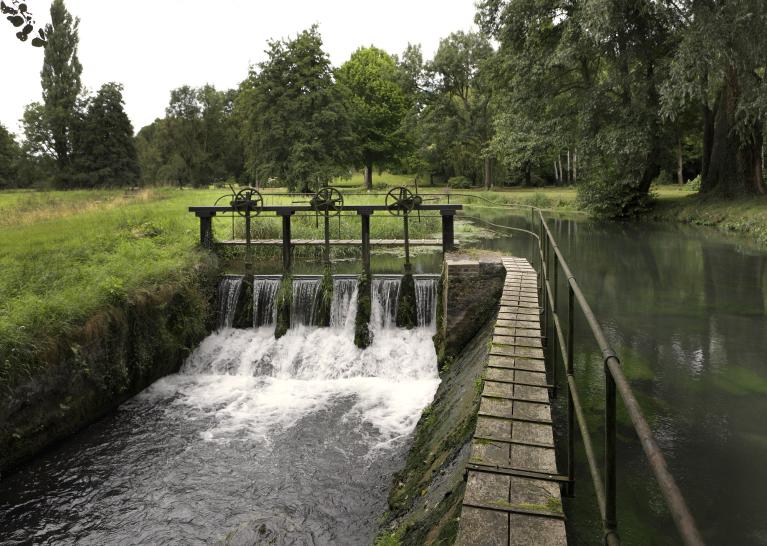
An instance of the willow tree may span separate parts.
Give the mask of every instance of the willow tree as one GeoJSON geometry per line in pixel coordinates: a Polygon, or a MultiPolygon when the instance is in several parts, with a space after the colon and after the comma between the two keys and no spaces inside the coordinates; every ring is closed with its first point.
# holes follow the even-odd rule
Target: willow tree
{"type": "Polygon", "coordinates": [[[348,112],[342,98],[342,94],[334,79],[328,55],[322,50],[322,41],[317,27],[313,26],[297,35],[293,40],[270,41],[266,61],[251,69],[248,79],[241,85],[240,94],[236,102],[236,114],[242,121],[242,135],[246,167],[256,179],[278,178],[291,189],[309,190],[325,184],[343,172],[343,167],[350,161],[349,153],[352,143],[348,112]]]}
{"type": "Polygon", "coordinates": [[[740,194],[762,194],[767,191],[763,176],[763,149],[765,115],[767,111],[767,32],[767,4],[762,0],[725,1],[721,0],[669,0],[668,4],[676,17],[678,45],[673,54],[668,80],[663,89],[664,112],[674,118],[692,105],[701,108],[703,124],[703,151],[701,192],[718,193],[726,196],[740,194]]]}
{"type": "MultiPolygon", "coordinates": [[[[537,154],[549,154],[539,137],[546,136],[552,145],[578,143],[579,178],[586,174],[589,182],[580,187],[581,200],[596,212],[617,217],[632,215],[647,206],[649,186],[661,171],[660,156],[667,143],[668,130],[660,113],[659,85],[664,81],[667,57],[671,47],[671,21],[666,6],[652,0],[617,2],[610,0],[485,0],[478,5],[478,21],[483,30],[493,35],[500,43],[495,81],[502,117],[512,121],[505,126],[518,127],[531,137],[529,146],[516,147],[522,152],[538,149],[537,154]]],[[[514,143],[501,138],[500,143],[510,146],[514,143]]]]}
{"type": "Polygon", "coordinates": [[[63,0],[54,0],[50,7],[51,22],[46,28],[47,43],[45,47],[43,67],[41,73],[42,92],[44,107],[44,119],[52,138],[53,148],[60,173],[68,166],[72,145],[72,129],[77,120],[76,104],[82,88],[80,79],[82,68],[77,53],[79,38],[78,33],[79,19],[73,17],[67,10],[63,0]]]}

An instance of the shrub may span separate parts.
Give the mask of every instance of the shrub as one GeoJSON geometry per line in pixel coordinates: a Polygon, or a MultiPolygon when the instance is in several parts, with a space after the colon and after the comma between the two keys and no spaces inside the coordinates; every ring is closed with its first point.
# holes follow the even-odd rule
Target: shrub
{"type": "Polygon", "coordinates": [[[639,190],[639,182],[634,180],[613,181],[601,180],[593,180],[583,184],[579,187],[577,201],[579,206],[589,211],[598,217],[614,219],[624,219],[636,217],[650,209],[654,201],[653,193],[644,193],[639,190]]]}
{"type": "Polygon", "coordinates": [[[701,187],[701,176],[700,174],[693,179],[688,181],[685,185],[686,188],[692,191],[699,192],[701,187]]]}
{"type": "Polygon", "coordinates": [[[530,205],[534,207],[541,208],[551,208],[552,203],[550,198],[545,194],[540,192],[536,192],[533,196],[530,197],[525,200],[525,204],[530,205]]]}
{"type": "Polygon", "coordinates": [[[463,189],[467,189],[472,187],[472,183],[471,180],[463,176],[455,176],[448,179],[447,183],[450,188],[463,189]]]}

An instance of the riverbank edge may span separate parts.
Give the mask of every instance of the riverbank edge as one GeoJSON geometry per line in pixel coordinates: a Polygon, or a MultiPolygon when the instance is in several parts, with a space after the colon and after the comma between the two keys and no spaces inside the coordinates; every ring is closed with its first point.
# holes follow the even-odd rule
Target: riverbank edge
{"type": "Polygon", "coordinates": [[[646,215],[645,219],[655,221],[680,223],[689,225],[710,227],[726,233],[740,235],[748,238],[760,245],[767,246],[767,196],[756,196],[726,199],[698,194],[694,194],[681,197],[657,200],[655,207],[646,215]]]}
{"type": "Polygon", "coordinates": [[[190,352],[215,326],[215,303],[218,272],[217,260],[206,257],[195,265],[183,279],[172,283],[161,283],[134,291],[121,302],[102,309],[33,356],[36,361],[30,369],[41,370],[7,387],[0,403],[0,477],[34,456],[99,419],[161,377],[177,371],[190,352]]]}

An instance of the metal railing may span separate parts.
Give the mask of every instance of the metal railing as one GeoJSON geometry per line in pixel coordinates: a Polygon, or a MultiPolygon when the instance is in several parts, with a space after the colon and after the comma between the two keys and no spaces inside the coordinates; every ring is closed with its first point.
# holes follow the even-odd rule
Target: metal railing
{"type": "Polygon", "coordinates": [[[542,315],[544,342],[551,359],[552,384],[556,384],[556,368],[560,356],[566,373],[567,399],[566,495],[572,495],[575,481],[575,424],[578,426],[602,521],[605,543],[611,546],[620,544],[618,532],[617,509],[616,451],[617,443],[617,396],[621,398],[681,539],[688,546],[704,544],[695,522],[658,446],[622,368],[619,358],[608,342],[606,337],[568,264],[561,252],[541,210],[528,205],[510,205],[514,207],[530,209],[530,230],[496,224],[472,216],[461,215],[493,228],[525,233],[535,241],[532,259],[538,262],[539,290],[543,299],[542,315]],[[584,316],[591,335],[601,353],[604,370],[605,398],[604,414],[605,434],[603,469],[601,469],[578,391],[574,364],[575,320],[576,309],[584,316]],[[560,270],[567,287],[567,318],[564,328],[558,308],[560,270]],[[551,325],[555,343],[549,344],[547,336],[551,325]]]}

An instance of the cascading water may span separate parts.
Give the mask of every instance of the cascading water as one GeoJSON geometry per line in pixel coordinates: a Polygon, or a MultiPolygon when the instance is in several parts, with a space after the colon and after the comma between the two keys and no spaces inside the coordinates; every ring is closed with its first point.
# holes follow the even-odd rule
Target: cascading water
{"type": "Polygon", "coordinates": [[[437,287],[438,279],[432,276],[426,277],[420,277],[416,276],[414,279],[416,292],[417,312],[417,322],[418,326],[428,326],[432,325],[435,319],[436,309],[437,287]]]}
{"type": "Polygon", "coordinates": [[[330,327],[340,328],[353,325],[355,320],[357,303],[357,279],[353,277],[342,277],[333,279],[333,298],[331,308],[330,327]]]}
{"type": "Polygon", "coordinates": [[[258,277],[254,277],[253,298],[253,311],[254,327],[274,324],[276,311],[274,303],[276,294],[280,283],[280,278],[258,277]]]}
{"type": "Polygon", "coordinates": [[[375,328],[388,328],[395,325],[398,299],[401,281],[401,277],[374,277],[371,284],[372,299],[371,318],[371,325],[375,328]]]}
{"type": "MultiPolygon", "coordinates": [[[[234,543],[353,545],[373,543],[378,515],[384,511],[391,477],[404,463],[406,441],[440,382],[431,328],[400,329],[392,328],[399,277],[376,278],[374,312],[387,319],[373,325],[373,344],[363,351],[354,345],[357,281],[350,277],[334,278],[332,328],[309,326],[318,279],[294,279],[299,323],[276,341],[271,325],[242,329],[222,328],[201,342],[178,373],[161,379],[109,416],[0,482],[0,527],[8,544],[45,543],[111,544],[216,543],[234,535],[234,543]]],[[[256,277],[253,299],[261,318],[270,316],[276,278],[256,277]]],[[[221,284],[228,303],[238,277],[221,284]]],[[[221,311],[225,318],[233,304],[221,311]]]]}
{"type": "Polygon", "coordinates": [[[292,328],[301,325],[310,325],[314,324],[314,318],[318,303],[319,290],[321,278],[293,278],[293,286],[290,323],[292,328]]]}
{"type": "Polygon", "coordinates": [[[219,284],[218,296],[219,296],[219,316],[218,324],[219,328],[230,327],[232,326],[236,309],[236,305],[242,288],[243,277],[239,276],[224,276],[219,284]]]}

